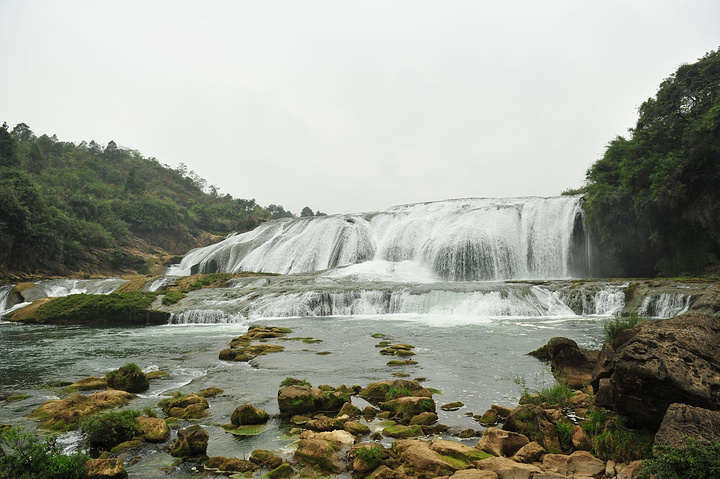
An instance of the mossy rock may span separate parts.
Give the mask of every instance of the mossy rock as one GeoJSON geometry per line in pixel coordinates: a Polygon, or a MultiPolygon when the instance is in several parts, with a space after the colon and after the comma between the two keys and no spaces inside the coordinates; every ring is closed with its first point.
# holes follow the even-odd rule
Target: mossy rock
{"type": "Polygon", "coordinates": [[[153,371],[146,373],[146,375],[149,380],[160,379],[165,379],[170,377],[169,373],[165,371],[157,370],[159,371],[153,371]]]}
{"type": "Polygon", "coordinates": [[[227,472],[244,473],[256,470],[259,467],[254,463],[247,460],[235,458],[229,458],[221,456],[215,456],[208,459],[208,460],[204,465],[205,468],[222,472],[227,472]]]}
{"type": "Polygon", "coordinates": [[[386,363],[387,366],[398,367],[414,365],[418,364],[418,362],[413,360],[392,360],[386,363]]]}
{"type": "Polygon", "coordinates": [[[40,406],[29,416],[43,421],[38,427],[42,429],[47,429],[57,431],[65,431],[77,428],[83,419],[99,412],[109,409],[125,405],[135,396],[131,393],[119,390],[108,390],[87,395],[83,395],[79,393],[75,393],[66,398],[49,401],[40,406]]]}
{"type": "Polygon", "coordinates": [[[207,398],[212,398],[217,396],[223,393],[224,391],[225,390],[215,387],[211,387],[203,390],[198,393],[198,395],[207,398]]]}
{"type": "Polygon", "coordinates": [[[283,463],[283,459],[274,452],[267,450],[257,449],[252,451],[249,460],[261,467],[266,467],[270,469],[274,469],[279,467],[283,463]]]}
{"type": "Polygon", "coordinates": [[[27,394],[17,394],[15,395],[11,395],[4,399],[8,403],[18,402],[31,397],[31,395],[27,394]]]}
{"type": "Polygon", "coordinates": [[[126,451],[141,448],[145,442],[141,439],[136,438],[119,444],[113,447],[109,452],[113,454],[118,454],[126,451]]]}
{"type": "Polygon", "coordinates": [[[380,404],[380,408],[386,411],[390,411],[394,413],[408,413],[412,415],[417,415],[426,412],[434,413],[436,410],[436,406],[435,402],[432,398],[422,397],[414,397],[402,397],[380,404]]]}
{"type": "Polygon", "coordinates": [[[344,430],[356,436],[364,435],[370,433],[370,428],[366,425],[357,421],[346,421],[343,427],[344,430]]]}
{"type": "Polygon", "coordinates": [[[172,397],[161,400],[158,405],[163,411],[166,416],[181,419],[198,419],[206,415],[209,407],[207,399],[196,394],[185,394],[177,393],[172,397]]]}
{"type": "Polygon", "coordinates": [[[145,392],[149,387],[149,381],[147,377],[137,365],[133,363],[129,363],[116,370],[110,371],[106,373],[106,378],[108,387],[133,393],[145,392]]]}
{"type": "Polygon", "coordinates": [[[440,407],[443,411],[455,411],[460,409],[465,406],[463,402],[455,401],[457,402],[453,402],[445,404],[440,407]]]}
{"type": "Polygon", "coordinates": [[[412,417],[410,421],[410,425],[415,425],[428,426],[433,424],[438,421],[438,415],[432,412],[423,412],[412,417]]]}
{"type": "Polygon", "coordinates": [[[281,465],[271,470],[262,477],[262,479],[289,479],[295,476],[296,472],[290,464],[286,463],[282,463],[281,465]]]}
{"type": "Polygon", "coordinates": [[[236,408],[231,415],[231,423],[236,426],[266,424],[269,419],[269,414],[265,411],[252,405],[253,404],[246,403],[236,408]]]}
{"type": "Polygon", "coordinates": [[[106,378],[98,377],[86,377],[75,382],[66,387],[65,390],[67,392],[84,391],[91,390],[99,390],[106,389],[108,385],[106,378]]]}
{"type": "Polygon", "coordinates": [[[421,426],[419,425],[413,425],[407,426],[399,424],[392,424],[386,426],[381,433],[385,436],[399,439],[415,437],[420,437],[425,435],[421,426]]]}
{"type": "Polygon", "coordinates": [[[144,439],[149,442],[154,443],[161,443],[167,441],[170,436],[170,428],[164,420],[157,418],[139,416],[136,418],[141,427],[144,439]]]}

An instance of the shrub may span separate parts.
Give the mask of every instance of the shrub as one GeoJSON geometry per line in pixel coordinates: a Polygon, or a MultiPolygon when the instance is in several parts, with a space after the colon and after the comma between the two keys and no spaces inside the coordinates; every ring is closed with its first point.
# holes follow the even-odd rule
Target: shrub
{"type": "Polygon", "coordinates": [[[654,439],[654,435],[642,432],[635,432],[619,427],[616,429],[606,429],[602,432],[593,438],[593,451],[597,457],[603,460],[614,460],[618,462],[629,462],[650,457],[652,452],[652,444],[654,439]]]}
{"type": "Polygon", "coordinates": [[[555,425],[556,430],[561,446],[564,450],[570,450],[572,446],[573,424],[568,421],[562,421],[555,425]]]}
{"type": "Polygon", "coordinates": [[[657,446],[655,450],[655,457],[644,461],[643,472],[651,475],[655,475],[660,479],[708,479],[720,477],[720,442],[713,444],[703,443],[696,440],[688,440],[685,447],[678,449],[666,446],[657,446]]]}
{"type": "Polygon", "coordinates": [[[175,291],[168,291],[164,296],[162,300],[162,304],[168,306],[176,303],[185,297],[183,293],[175,291]]]}
{"type": "Polygon", "coordinates": [[[87,469],[85,464],[89,458],[86,454],[76,453],[65,455],[61,453],[58,446],[52,441],[41,441],[35,434],[23,434],[19,428],[11,428],[0,432],[0,451],[4,446],[6,454],[0,454],[0,479],[81,479],[87,477],[87,469]]]}
{"type": "Polygon", "coordinates": [[[539,405],[543,403],[548,403],[552,405],[564,407],[568,399],[575,395],[575,391],[565,384],[559,383],[544,389],[535,394],[533,394],[525,387],[520,399],[520,404],[530,404],[539,405]]]}
{"type": "Polygon", "coordinates": [[[622,331],[636,327],[639,324],[649,320],[649,318],[641,315],[634,311],[629,317],[623,318],[616,316],[612,319],[607,321],[603,324],[603,329],[605,337],[605,342],[612,343],[619,335],[622,331]]]}
{"type": "Polygon", "coordinates": [[[103,450],[109,450],[115,446],[123,442],[128,441],[142,432],[140,423],[135,418],[141,414],[137,411],[131,410],[123,410],[125,411],[110,412],[97,415],[87,419],[82,423],[81,428],[86,435],[89,446],[94,449],[103,450]]]}

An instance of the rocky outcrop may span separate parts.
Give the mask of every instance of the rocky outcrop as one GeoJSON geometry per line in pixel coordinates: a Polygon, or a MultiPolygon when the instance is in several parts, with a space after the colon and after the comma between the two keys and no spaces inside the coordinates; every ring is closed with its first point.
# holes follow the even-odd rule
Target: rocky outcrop
{"type": "Polygon", "coordinates": [[[564,383],[575,389],[581,389],[591,383],[593,372],[599,353],[598,351],[584,349],[579,347],[576,342],[570,339],[562,337],[554,337],[546,345],[533,352],[528,353],[542,360],[550,361],[552,373],[559,382],[564,383]]]}
{"type": "Polygon", "coordinates": [[[265,411],[252,405],[253,404],[246,403],[236,408],[231,415],[231,423],[236,426],[265,424],[269,419],[269,414],[265,411]]]}
{"type": "Polygon", "coordinates": [[[87,472],[87,479],[126,479],[128,475],[124,468],[123,462],[121,459],[113,458],[101,458],[97,459],[92,459],[86,462],[87,472]]]}
{"type": "Polygon", "coordinates": [[[674,403],[682,403],[711,410],[720,410],[720,350],[717,346],[720,342],[720,320],[707,315],[691,313],[666,320],[648,321],[631,330],[625,331],[613,344],[605,346],[594,371],[592,383],[596,396],[595,405],[614,410],[637,424],[654,430],[658,429],[669,406],[674,403]]]}
{"type": "Polygon", "coordinates": [[[678,448],[685,446],[688,439],[714,444],[720,441],[720,411],[713,411],[678,403],[670,405],[661,424],[654,441],[655,446],[667,446],[678,448]]]}
{"type": "Polygon", "coordinates": [[[350,398],[348,394],[336,391],[326,391],[307,385],[290,385],[279,389],[278,394],[278,403],[281,415],[286,416],[309,414],[320,412],[339,411],[345,403],[350,402],[350,398]]]}
{"type": "Polygon", "coordinates": [[[207,459],[206,453],[209,437],[208,432],[199,425],[195,425],[188,428],[179,430],[177,434],[177,439],[169,447],[168,451],[172,456],[190,460],[203,460],[207,459]]]}
{"type": "Polygon", "coordinates": [[[484,433],[477,445],[477,448],[496,456],[512,457],[524,446],[530,442],[528,438],[522,434],[494,427],[490,427],[484,433]]]}
{"type": "Polygon", "coordinates": [[[170,430],[166,422],[162,419],[150,417],[139,416],[135,419],[140,423],[143,437],[147,442],[158,443],[165,442],[170,436],[170,430]]]}
{"type": "Polygon", "coordinates": [[[209,405],[206,398],[193,393],[187,394],[176,393],[173,397],[161,400],[158,404],[164,412],[166,416],[181,419],[198,419],[206,415],[209,405]]]}

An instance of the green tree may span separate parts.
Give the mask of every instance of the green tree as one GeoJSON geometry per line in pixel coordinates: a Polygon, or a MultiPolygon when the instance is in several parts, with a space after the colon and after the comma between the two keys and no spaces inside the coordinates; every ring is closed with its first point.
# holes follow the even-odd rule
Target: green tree
{"type": "Polygon", "coordinates": [[[0,166],[9,167],[15,167],[19,162],[17,155],[15,140],[8,131],[8,126],[6,122],[0,128],[0,166]]]}
{"type": "Polygon", "coordinates": [[[638,121],[629,138],[618,137],[609,143],[604,155],[587,172],[587,210],[592,229],[604,258],[614,258],[615,262],[605,261],[605,275],[648,276],[656,275],[697,274],[717,265],[720,252],[720,53],[712,51],[695,63],[683,65],[661,84],[655,97],[649,99],[640,106],[638,121]]]}
{"type": "Polygon", "coordinates": [[[303,208],[300,215],[302,217],[310,217],[315,216],[314,211],[307,206],[303,208]]]}

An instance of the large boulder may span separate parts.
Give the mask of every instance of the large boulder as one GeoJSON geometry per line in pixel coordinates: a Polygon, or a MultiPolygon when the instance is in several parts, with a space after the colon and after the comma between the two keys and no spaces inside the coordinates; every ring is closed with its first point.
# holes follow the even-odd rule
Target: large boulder
{"type": "Polygon", "coordinates": [[[422,473],[430,477],[449,475],[460,469],[466,468],[464,462],[454,460],[450,457],[445,457],[435,450],[431,448],[432,443],[426,441],[408,439],[396,441],[394,448],[396,452],[400,454],[400,459],[404,466],[411,471],[422,473]]]}
{"type": "Polygon", "coordinates": [[[346,466],[339,453],[339,447],[333,442],[317,438],[310,439],[301,439],[294,454],[295,460],[302,464],[320,467],[322,471],[336,474],[346,471],[346,466]]]}
{"type": "Polygon", "coordinates": [[[596,477],[605,472],[605,463],[588,452],[584,451],[576,451],[570,455],[554,454],[548,454],[543,457],[543,468],[551,472],[569,476],[596,477]]]}
{"type": "Polygon", "coordinates": [[[231,416],[231,423],[236,426],[266,424],[269,419],[269,414],[265,411],[249,403],[245,403],[234,410],[231,416]]]}
{"type": "Polygon", "coordinates": [[[524,435],[516,432],[508,431],[494,427],[489,427],[484,433],[476,447],[490,454],[497,456],[511,457],[517,453],[521,448],[530,442],[528,438],[524,435]]]}
{"type": "Polygon", "coordinates": [[[712,316],[695,313],[689,313],[670,319],[644,322],[634,329],[623,332],[613,344],[604,348],[593,374],[593,388],[596,394],[596,405],[614,410],[638,425],[657,430],[669,406],[674,403],[681,403],[711,410],[720,410],[720,347],[720,321],[712,316]]]}
{"type": "Polygon", "coordinates": [[[199,425],[195,425],[188,428],[184,429],[178,431],[176,440],[169,447],[168,451],[172,456],[192,460],[203,460],[207,458],[206,453],[209,437],[208,432],[199,425]]]}
{"type": "Polygon", "coordinates": [[[128,478],[128,475],[124,468],[123,461],[118,458],[101,458],[97,459],[92,459],[86,462],[87,472],[87,479],[124,479],[128,478]]]}
{"type": "Polygon", "coordinates": [[[181,419],[198,419],[206,415],[209,407],[207,399],[194,393],[187,394],[177,393],[170,398],[162,399],[158,404],[166,415],[166,416],[181,419]]]}
{"type": "Polygon", "coordinates": [[[133,363],[128,363],[117,370],[106,372],[106,378],[108,387],[133,393],[139,393],[149,389],[149,381],[147,377],[138,366],[133,363]]]}
{"type": "Polygon", "coordinates": [[[552,419],[546,410],[539,406],[528,404],[523,404],[514,410],[505,421],[502,429],[519,433],[538,443],[549,452],[561,452],[560,444],[556,428],[552,419]]]}
{"type": "Polygon", "coordinates": [[[350,396],[346,393],[335,391],[324,391],[318,388],[307,385],[290,385],[279,389],[278,394],[278,403],[280,412],[282,416],[305,415],[313,414],[319,412],[337,412],[342,408],[345,403],[350,402],[350,396]]]}
{"type": "Polygon", "coordinates": [[[720,411],[714,411],[682,404],[675,403],[669,407],[654,440],[654,446],[669,446],[675,448],[683,447],[688,439],[714,444],[720,441],[720,411]]]}
{"type": "Polygon", "coordinates": [[[550,361],[552,373],[559,382],[568,384],[571,388],[581,389],[589,384],[592,380],[594,367],[599,355],[599,351],[589,350],[579,347],[576,342],[570,339],[562,337],[554,337],[546,345],[528,354],[535,356],[540,360],[550,361]]]}

